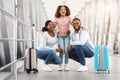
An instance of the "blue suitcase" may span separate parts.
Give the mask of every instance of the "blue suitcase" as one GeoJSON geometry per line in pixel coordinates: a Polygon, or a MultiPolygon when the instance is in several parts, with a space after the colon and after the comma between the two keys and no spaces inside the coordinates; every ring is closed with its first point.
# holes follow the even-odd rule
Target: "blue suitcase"
{"type": "Polygon", "coordinates": [[[94,54],[95,52],[94,57],[94,67],[96,71],[96,73],[99,73],[101,71],[107,71],[108,75],[110,73],[109,68],[109,60],[108,51],[108,47],[105,45],[96,45],[94,49],[94,54]]]}

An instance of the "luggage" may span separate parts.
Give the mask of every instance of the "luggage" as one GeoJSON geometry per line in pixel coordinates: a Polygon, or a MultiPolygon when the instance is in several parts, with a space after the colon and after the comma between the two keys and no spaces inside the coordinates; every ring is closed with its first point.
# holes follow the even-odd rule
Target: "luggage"
{"type": "Polygon", "coordinates": [[[25,62],[24,66],[25,64],[25,69],[27,73],[31,73],[29,72],[34,71],[34,73],[37,73],[38,72],[37,67],[37,62],[36,49],[32,48],[27,48],[29,49],[26,49],[25,53],[26,57],[25,55],[25,61],[23,62],[25,62]]]}
{"type": "Polygon", "coordinates": [[[109,60],[108,51],[108,47],[105,45],[96,45],[94,49],[94,54],[95,52],[94,57],[94,67],[96,71],[96,73],[99,73],[101,71],[107,71],[108,75],[110,73],[109,68],[109,60]]]}

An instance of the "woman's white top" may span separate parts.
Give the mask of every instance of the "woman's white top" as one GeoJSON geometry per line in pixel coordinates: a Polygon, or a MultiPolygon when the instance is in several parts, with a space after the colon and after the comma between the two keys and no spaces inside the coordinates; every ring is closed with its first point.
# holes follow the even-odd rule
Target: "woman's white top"
{"type": "Polygon", "coordinates": [[[39,47],[37,49],[41,50],[42,48],[42,50],[45,49],[56,49],[54,47],[57,42],[57,37],[56,32],[54,37],[50,36],[48,32],[46,31],[47,32],[43,32],[41,36],[41,39],[39,47]]]}

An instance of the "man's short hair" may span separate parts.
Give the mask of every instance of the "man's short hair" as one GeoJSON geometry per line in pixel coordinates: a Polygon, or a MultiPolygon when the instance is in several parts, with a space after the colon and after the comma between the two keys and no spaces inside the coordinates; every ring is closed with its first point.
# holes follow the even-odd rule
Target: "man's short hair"
{"type": "Polygon", "coordinates": [[[82,21],[78,18],[74,18],[73,21],[77,20],[82,21]]]}

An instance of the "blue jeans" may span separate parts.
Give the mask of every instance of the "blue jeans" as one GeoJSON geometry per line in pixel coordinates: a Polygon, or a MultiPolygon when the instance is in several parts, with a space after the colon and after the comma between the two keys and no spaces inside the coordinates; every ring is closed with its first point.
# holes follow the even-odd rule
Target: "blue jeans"
{"type": "Polygon", "coordinates": [[[85,60],[85,58],[89,58],[94,56],[94,53],[85,45],[75,45],[69,53],[69,58],[70,58],[78,62],[83,65],[86,65],[85,60]]]}
{"type": "Polygon", "coordinates": [[[52,49],[49,49],[45,50],[37,50],[36,54],[37,52],[37,57],[43,60],[45,60],[45,64],[61,64],[61,58],[60,60],[59,56],[56,55],[56,51],[52,49]]]}
{"type": "Polygon", "coordinates": [[[61,49],[63,49],[63,54],[62,52],[59,56],[61,59],[63,63],[63,56],[65,53],[65,62],[64,60],[65,64],[68,64],[68,57],[69,59],[68,51],[68,47],[70,39],[70,36],[68,35],[66,36],[58,36],[58,43],[61,49]]]}

